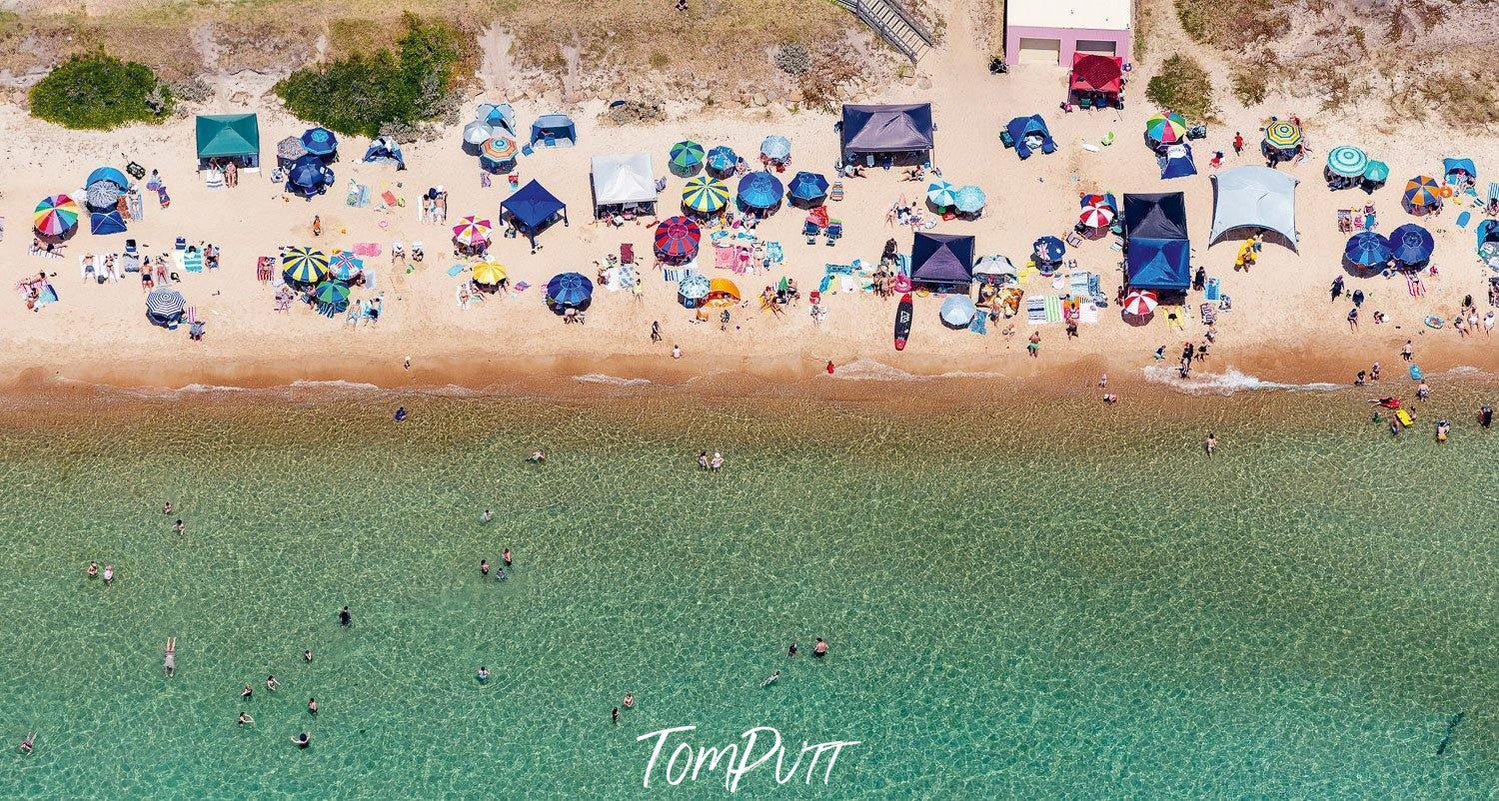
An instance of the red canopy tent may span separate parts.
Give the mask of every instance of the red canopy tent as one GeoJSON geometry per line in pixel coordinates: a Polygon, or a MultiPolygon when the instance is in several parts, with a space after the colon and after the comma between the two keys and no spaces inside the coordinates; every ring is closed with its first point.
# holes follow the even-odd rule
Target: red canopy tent
{"type": "Polygon", "coordinates": [[[1074,54],[1070,87],[1075,92],[1094,92],[1117,95],[1121,91],[1123,72],[1123,61],[1121,57],[1078,52],[1074,54]]]}

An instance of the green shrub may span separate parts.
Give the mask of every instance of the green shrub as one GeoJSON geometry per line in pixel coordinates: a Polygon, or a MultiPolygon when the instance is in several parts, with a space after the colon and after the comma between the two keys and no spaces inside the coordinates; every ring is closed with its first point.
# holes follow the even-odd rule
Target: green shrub
{"type": "Polygon", "coordinates": [[[428,24],[408,15],[407,32],[400,40],[397,54],[384,48],[368,56],[359,54],[324,65],[300,69],[276,84],[275,91],[293,114],[340,133],[378,136],[382,125],[393,123],[409,126],[440,116],[446,108],[460,55],[454,30],[438,24],[428,24]]]}
{"type": "Polygon", "coordinates": [[[35,116],[70,128],[108,130],[130,122],[159,122],[172,111],[172,93],[147,66],[134,62],[124,62],[100,52],[70,56],[29,91],[31,113],[35,116]]]}
{"type": "Polygon", "coordinates": [[[1231,78],[1231,85],[1234,96],[1243,105],[1247,107],[1263,102],[1267,94],[1268,88],[1268,80],[1261,69],[1239,69],[1234,72],[1231,78]]]}
{"type": "Polygon", "coordinates": [[[1147,85],[1146,97],[1162,109],[1177,112],[1191,121],[1212,120],[1216,112],[1210,78],[1201,65],[1189,56],[1175,54],[1164,63],[1159,74],[1151,78],[1147,85]]]}

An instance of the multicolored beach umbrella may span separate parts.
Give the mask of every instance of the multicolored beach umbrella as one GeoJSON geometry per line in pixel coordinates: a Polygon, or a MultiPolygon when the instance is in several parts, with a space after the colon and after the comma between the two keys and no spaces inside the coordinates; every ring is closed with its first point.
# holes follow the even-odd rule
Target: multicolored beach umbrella
{"type": "Polygon", "coordinates": [[[325,279],[329,272],[329,258],[324,252],[305,247],[293,247],[285,250],[281,257],[283,276],[288,283],[305,284],[315,284],[325,279]]]}
{"type": "Polygon", "coordinates": [[[1133,290],[1125,297],[1122,309],[1125,314],[1136,317],[1145,317],[1153,314],[1159,303],[1158,295],[1153,290],[1133,290]]]}
{"type": "Polygon", "coordinates": [[[772,135],[765,138],[762,142],[760,150],[762,155],[771,160],[783,161],[791,156],[791,143],[786,137],[778,135],[772,135]]]}
{"type": "Polygon", "coordinates": [[[1434,250],[1434,239],[1431,233],[1422,226],[1413,223],[1409,223],[1398,227],[1390,233],[1389,241],[1391,246],[1393,259],[1398,265],[1408,267],[1422,265],[1429,260],[1434,250]]]}
{"type": "Polygon", "coordinates": [[[931,205],[938,208],[946,208],[956,204],[956,188],[950,183],[945,180],[939,180],[930,183],[927,189],[926,198],[931,205]]]}
{"type": "Polygon", "coordinates": [[[1033,242],[1033,250],[1038,260],[1044,263],[1055,263],[1061,261],[1066,251],[1065,243],[1060,239],[1054,236],[1044,236],[1033,242]]]}
{"type": "Polygon", "coordinates": [[[715,213],[728,204],[729,189],[723,181],[703,174],[688,181],[683,192],[683,204],[688,210],[704,213],[715,213]]]}
{"type": "Polygon", "coordinates": [[[331,258],[329,268],[331,278],[341,281],[350,281],[363,270],[363,261],[350,251],[337,251],[331,258]]]}
{"type": "Polygon", "coordinates": [[[769,209],[774,207],[781,201],[783,190],[781,182],[771,173],[764,171],[756,171],[748,174],[741,178],[737,190],[739,201],[745,206],[755,209],[769,209]]]}
{"type": "Polygon", "coordinates": [[[183,313],[186,307],[185,299],[178,291],[165,287],[153,290],[147,297],[145,303],[148,314],[163,319],[174,317],[183,313]]]}
{"type": "Polygon", "coordinates": [[[1329,151],[1327,162],[1327,168],[1332,174],[1346,178],[1358,178],[1362,176],[1369,162],[1366,153],[1360,148],[1345,145],[1336,147],[1329,151]]]}
{"type": "Polygon", "coordinates": [[[350,289],[348,284],[341,281],[325,281],[319,285],[315,291],[315,298],[318,303],[333,307],[336,311],[347,307],[350,294],[350,289]]]}
{"type": "Polygon", "coordinates": [[[475,265],[472,269],[472,279],[475,283],[488,286],[496,286],[507,278],[508,272],[504,266],[496,262],[486,261],[475,265]]]}
{"type": "Polygon", "coordinates": [[[1302,131],[1301,127],[1291,122],[1282,120],[1273,123],[1266,127],[1264,139],[1265,143],[1275,149],[1283,151],[1290,151],[1299,147],[1302,141],[1302,131]]]}
{"type": "Polygon", "coordinates": [[[1407,181],[1402,197],[1402,201],[1407,207],[1416,208],[1422,208],[1440,203],[1441,186],[1434,178],[1427,176],[1418,176],[1407,181]]]}
{"type": "Polygon", "coordinates": [[[663,260],[678,261],[690,260],[697,254],[702,233],[696,222],[681,216],[674,216],[664,221],[657,227],[654,237],[654,249],[657,256],[663,260]]]}
{"type": "Polygon", "coordinates": [[[829,184],[825,177],[820,174],[804,171],[800,171],[794,176],[789,184],[788,193],[792,199],[804,202],[812,202],[826,197],[829,189],[829,184]]]}
{"type": "Polygon", "coordinates": [[[1116,213],[1112,207],[1104,204],[1085,206],[1079,215],[1079,223],[1085,227],[1096,230],[1102,230],[1110,227],[1115,219],[1116,213]]]}
{"type": "Polygon", "coordinates": [[[986,195],[980,187],[973,185],[966,185],[956,191],[954,204],[960,212],[971,214],[979,212],[985,207],[987,200],[986,195]]]}
{"type": "Polygon", "coordinates": [[[77,203],[67,194],[48,196],[35,207],[32,226],[39,235],[47,237],[64,237],[77,229],[81,210],[77,203]]]}
{"type": "Polygon", "coordinates": [[[554,306],[565,308],[582,306],[590,300],[593,290],[593,284],[588,278],[576,272],[565,272],[555,276],[546,284],[545,301],[554,306]]]}
{"type": "Polygon", "coordinates": [[[1151,140],[1161,144],[1173,144],[1180,141],[1186,135],[1187,125],[1185,120],[1181,115],[1174,113],[1159,113],[1147,120],[1146,127],[1146,134],[1151,140]]]}
{"type": "Polygon", "coordinates": [[[304,132],[299,139],[308,153],[320,156],[328,156],[334,154],[337,149],[337,138],[333,132],[325,128],[315,127],[304,132]]]}
{"type": "Polygon", "coordinates": [[[705,149],[698,142],[686,140],[674,144],[669,150],[669,165],[676,171],[689,173],[696,170],[702,165],[705,155],[705,149]]]}
{"type": "Polygon", "coordinates": [[[473,214],[462,218],[459,224],[453,227],[453,240],[460,246],[469,247],[485,245],[489,243],[492,226],[489,219],[479,220],[473,214]]]}
{"type": "Polygon", "coordinates": [[[506,162],[514,159],[519,151],[515,140],[505,136],[493,136],[480,146],[480,158],[497,163],[506,162]]]}
{"type": "Polygon", "coordinates": [[[717,146],[708,151],[706,158],[707,165],[710,170],[721,173],[727,172],[736,168],[739,158],[735,151],[726,146],[717,146]]]}
{"type": "Polygon", "coordinates": [[[1390,172],[1388,165],[1382,161],[1374,160],[1370,160],[1365,167],[1363,171],[1363,179],[1371,183],[1381,184],[1388,180],[1390,172]]]}
{"type": "Polygon", "coordinates": [[[1356,233],[1350,237],[1345,246],[1345,259],[1355,265],[1365,268],[1385,267],[1394,255],[1389,240],[1379,233],[1367,230],[1356,233]]]}

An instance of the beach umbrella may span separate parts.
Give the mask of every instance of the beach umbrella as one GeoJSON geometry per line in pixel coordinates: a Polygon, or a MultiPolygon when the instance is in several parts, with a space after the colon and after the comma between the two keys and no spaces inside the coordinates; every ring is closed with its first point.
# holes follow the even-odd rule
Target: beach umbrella
{"type": "Polygon", "coordinates": [[[85,199],[88,206],[94,210],[109,209],[115,207],[118,198],[124,194],[124,189],[118,184],[109,180],[97,180],[87,185],[85,192],[85,199]]]}
{"type": "Polygon", "coordinates": [[[304,132],[299,139],[308,153],[320,156],[331,156],[337,151],[337,138],[333,132],[323,127],[315,127],[304,132]]]}
{"type": "Polygon", "coordinates": [[[1335,175],[1346,178],[1358,178],[1364,175],[1364,171],[1369,163],[1366,153],[1362,150],[1356,147],[1344,145],[1333,148],[1328,154],[1327,169],[1335,175]]]}
{"type": "Polygon", "coordinates": [[[1091,206],[1103,206],[1117,213],[1117,204],[1113,195],[1106,193],[1093,193],[1089,194],[1080,194],[1080,208],[1085,209],[1091,206]]]}
{"type": "Polygon", "coordinates": [[[1432,178],[1428,176],[1418,176],[1407,181],[1402,197],[1402,202],[1409,207],[1422,208],[1437,204],[1440,200],[1441,186],[1432,178]]]}
{"type": "Polygon", "coordinates": [[[965,295],[953,295],[946,298],[941,305],[939,313],[944,323],[954,327],[963,327],[971,323],[977,312],[976,307],[972,299],[965,295]]]}
{"type": "Polygon", "coordinates": [[[986,204],[986,196],[982,189],[974,185],[966,185],[956,191],[954,204],[960,212],[972,214],[981,211],[986,204]]]}
{"type": "Polygon", "coordinates": [[[33,218],[33,228],[40,236],[64,238],[77,229],[81,210],[77,203],[68,195],[60,194],[46,197],[35,208],[33,218]]]}
{"type": "Polygon", "coordinates": [[[342,281],[350,281],[363,270],[363,262],[354,254],[348,251],[339,251],[334,253],[329,263],[329,273],[331,278],[342,281]]]}
{"type": "Polygon", "coordinates": [[[940,179],[929,184],[926,196],[929,203],[938,208],[946,208],[956,204],[956,188],[949,182],[940,179]]]}
{"type": "Polygon", "coordinates": [[[1158,296],[1154,290],[1133,290],[1125,297],[1122,309],[1125,314],[1137,317],[1143,317],[1151,315],[1157,307],[1159,302],[1158,296]]]}
{"type": "Polygon", "coordinates": [[[1383,267],[1389,262],[1393,255],[1390,241],[1380,234],[1372,231],[1361,231],[1350,237],[1345,246],[1345,258],[1351,263],[1360,267],[1383,267]]]}
{"type": "Polygon", "coordinates": [[[684,277],[678,284],[678,297],[681,304],[688,308],[695,308],[701,305],[709,293],[710,289],[710,282],[708,278],[698,273],[694,272],[684,277]]]}
{"type": "Polygon", "coordinates": [[[714,307],[726,307],[731,306],[739,302],[741,295],[737,286],[734,282],[726,278],[713,278],[710,282],[708,294],[705,296],[707,304],[714,307]]]}
{"type": "Polygon", "coordinates": [[[1146,127],[1147,136],[1152,140],[1161,144],[1172,144],[1180,141],[1187,131],[1187,125],[1185,120],[1181,115],[1173,113],[1159,113],[1147,120],[1146,127]]]}
{"type": "Polygon", "coordinates": [[[1033,250],[1038,260],[1043,263],[1051,263],[1060,262],[1066,251],[1065,242],[1054,236],[1044,236],[1033,242],[1033,250]]]}
{"type": "Polygon", "coordinates": [[[703,174],[688,181],[683,192],[683,205],[690,210],[703,213],[717,212],[727,204],[729,196],[728,187],[723,181],[703,174]]]}
{"type": "Polygon", "coordinates": [[[665,260],[684,261],[691,259],[697,254],[701,237],[701,231],[697,223],[682,216],[674,216],[664,221],[657,227],[654,237],[654,249],[657,256],[665,260]]]}
{"type": "Polygon", "coordinates": [[[774,175],[764,171],[756,171],[745,175],[738,184],[738,200],[746,206],[755,209],[771,209],[780,202],[783,192],[782,184],[774,175]]]}
{"type": "Polygon", "coordinates": [[[792,199],[805,202],[812,202],[823,198],[828,194],[829,184],[825,177],[820,174],[805,171],[801,171],[794,176],[789,185],[789,194],[792,199]]]}
{"type": "Polygon", "coordinates": [[[129,180],[126,175],[117,168],[106,166],[95,169],[89,174],[84,183],[85,187],[99,181],[106,181],[114,184],[122,190],[129,188],[129,180]]]}
{"type": "Polygon", "coordinates": [[[160,319],[167,319],[182,314],[186,307],[185,298],[177,291],[167,287],[161,287],[148,294],[145,303],[148,314],[160,319]]]}
{"type": "Polygon", "coordinates": [[[350,289],[348,284],[341,281],[326,281],[318,285],[315,291],[315,298],[318,303],[334,307],[336,311],[347,307],[350,294],[350,289]]]}
{"type": "Polygon", "coordinates": [[[1388,165],[1382,161],[1370,160],[1367,163],[1363,171],[1363,178],[1372,183],[1383,183],[1388,180],[1390,172],[1388,165]]]}
{"type": "Polygon", "coordinates": [[[716,146],[707,152],[706,161],[708,168],[716,172],[725,172],[735,169],[739,159],[738,155],[730,148],[726,146],[716,146]]]}
{"type": "Polygon", "coordinates": [[[496,286],[507,277],[508,273],[505,267],[496,262],[488,261],[476,264],[472,269],[472,279],[475,283],[488,286],[496,286]]]}
{"type": "Polygon", "coordinates": [[[1278,150],[1287,151],[1296,149],[1302,143],[1302,131],[1300,126],[1288,121],[1276,121],[1265,128],[1264,141],[1271,147],[1278,150]]]}
{"type": "Polygon", "coordinates": [[[476,120],[468,123],[463,127],[462,132],[464,143],[471,146],[477,147],[482,145],[494,136],[493,129],[483,121],[476,120]]]}
{"type": "Polygon", "coordinates": [[[278,161],[283,161],[290,163],[303,156],[308,155],[308,151],[303,145],[301,139],[295,136],[288,136],[277,143],[276,150],[278,161]]]}
{"type": "Polygon", "coordinates": [[[761,154],[767,158],[777,161],[783,161],[791,155],[791,144],[786,137],[778,135],[770,135],[763,140],[761,146],[761,154]]]}
{"type": "Polygon", "coordinates": [[[459,224],[453,227],[453,240],[461,246],[470,247],[489,244],[492,227],[490,220],[486,219],[481,220],[472,214],[461,219],[459,224]]]}
{"type": "Polygon", "coordinates": [[[973,269],[973,276],[983,276],[992,283],[997,283],[1000,278],[1007,276],[1014,278],[1018,276],[1018,272],[1009,258],[1003,255],[991,254],[983,257],[975,265],[973,269]]]}
{"type": "Polygon", "coordinates": [[[1080,213],[1079,223],[1088,228],[1096,230],[1100,230],[1110,228],[1117,213],[1112,207],[1100,204],[1084,207],[1080,213]]]}
{"type": "Polygon", "coordinates": [[[1419,225],[1409,223],[1398,227],[1391,232],[1389,238],[1393,259],[1402,266],[1414,266],[1422,264],[1429,260],[1434,250],[1434,238],[1428,230],[1419,225]]]}
{"type": "Polygon", "coordinates": [[[284,277],[289,283],[306,284],[314,284],[323,280],[329,273],[329,259],[324,252],[305,247],[287,248],[282,254],[281,261],[284,277]]]}
{"type": "Polygon", "coordinates": [[[689,173],[697,170],[703,162],[705,154],[703,146],[696,142],[689,140],[684,140],[671,146],[669,153],[669,164],[673,170],[689,173]]]}
{"type": "Polygon", "coordinates": [[[591,298],[594,286],[588,278],[576,272],[565,272],[554,276],[546,285],[545,299],[549,304],[563,308],[584,306],[591,298]]]}
{"type": "Polygon", "coordinates": [[[480,148],[480,158],[495,163],[507,162],[514,159],[518,152],[518,146],[515,140],[505,136],[493,136],[482,144],[480,148]]]}

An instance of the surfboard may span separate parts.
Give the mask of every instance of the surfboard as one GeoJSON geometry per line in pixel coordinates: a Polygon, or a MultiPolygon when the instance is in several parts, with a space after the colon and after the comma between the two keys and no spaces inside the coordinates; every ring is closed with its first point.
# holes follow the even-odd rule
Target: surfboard
{"type": "Polygon", "coordinates": [[[905,293],[901,298],[898,304],[894,327],[894,346],[897,351],[904,351],[911,329],[914,308],[911,293],[905,293]]]}
{"type": "Polygon", "coordinates": [[[1403,408],[1395,410],[1395,416],[1402,426],[1408,428],[1412,426],[1414,422],[1413,418],[1407,410],[1403,408]]]}

